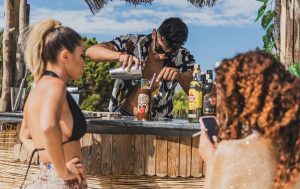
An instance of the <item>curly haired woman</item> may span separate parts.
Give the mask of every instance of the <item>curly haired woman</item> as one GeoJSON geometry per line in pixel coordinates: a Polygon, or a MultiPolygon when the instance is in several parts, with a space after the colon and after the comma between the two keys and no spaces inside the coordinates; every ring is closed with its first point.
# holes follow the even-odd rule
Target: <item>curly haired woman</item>
{"type": "Polygon", "coordinates": [[[238,55],[231,59],[227,59],[223,60],[221,65],[216,69],[216,78],[218,98],[218,117],[220,128],[219,133],[219,137],[222,141],[217,145],[210,142],[204,125],[200,123],[202,133],[200,137],[200,153],[207,166],[205,187],[208,189],[256,189],[260,188],[269,189],[273,188],[280,189],[293,189],[300,188],[299,172],[300,166],[300,80],[290,74],[281,63],[276,60],[272,55],[257,50],[238,55]]]}

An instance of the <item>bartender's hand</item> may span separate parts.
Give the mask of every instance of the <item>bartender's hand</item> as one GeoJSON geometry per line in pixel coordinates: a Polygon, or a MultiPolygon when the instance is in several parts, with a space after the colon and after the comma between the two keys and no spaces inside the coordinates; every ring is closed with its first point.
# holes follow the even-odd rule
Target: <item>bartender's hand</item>
{"type": "Polygon", "coordinates": [[[136,57],[132,55],[130,55],[126,53],[120,53],[119,56],[119,62],[121,62],[123,70],[124,69],[128,69],[126,70],[130,71],[131,67],[134,66],[138,69],[141,64],[140,60],[136,57]]]}
{"type": "Polygon", "coordinates": [[[173,67],[164,67],[160,72],[157,77],[156,82],[158,82],[162,79],[169,81],[178,80],[179,78],[179,70],[173,67]]]}

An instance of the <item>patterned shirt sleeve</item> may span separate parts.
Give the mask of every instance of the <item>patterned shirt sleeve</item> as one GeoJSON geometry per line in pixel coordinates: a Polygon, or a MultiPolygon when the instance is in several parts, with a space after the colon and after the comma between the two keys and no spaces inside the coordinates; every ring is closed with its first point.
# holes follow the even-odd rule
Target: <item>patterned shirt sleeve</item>
{"type": "Polygon", "coordinates": [[[192,70],[194,66],[195,62],[194,56],[185,48],[181,48],[178,53],[176,62],[176,66],[181,72],[185,72],[189,70],[192,70]]]}
{"type": "Polygon", "coordinates": [[[115,39],[111,41],[112,45],[115,47],[118,52],[127,52],[129,54],[133,54],[133,51],[134,53],[136,42],[137,44],[138,37],[137,35],[129,34],[125,35],[121,35],[120,37],[116,37],[115,39]]]}

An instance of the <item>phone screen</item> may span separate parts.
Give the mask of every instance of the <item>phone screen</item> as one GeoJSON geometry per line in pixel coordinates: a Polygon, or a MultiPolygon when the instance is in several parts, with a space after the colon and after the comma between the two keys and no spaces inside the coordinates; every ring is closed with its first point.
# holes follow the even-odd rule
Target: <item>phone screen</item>
{"type": "Polygon", "coordinates": [[[217,136],[218,129],[218,125],[215,118],[213,117],[203,117],[201,118],[203,122],[205,127],[206,127],[207,131],[207,133],[211,141],[213,141],[212,138],[213,136],[217,136]]]}

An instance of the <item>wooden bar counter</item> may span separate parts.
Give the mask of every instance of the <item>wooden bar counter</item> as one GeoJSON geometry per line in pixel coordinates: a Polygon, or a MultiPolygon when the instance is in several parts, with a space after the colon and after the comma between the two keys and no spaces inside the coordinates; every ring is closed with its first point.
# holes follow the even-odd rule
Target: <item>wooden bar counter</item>
{"type": "MultiPolygon", "coordinates": [[[[103,175],[141,175],[165,177],[199,177],[203,176],[203,162],[198,153],[199,137],[194,138],[190,137],[195,133],[199,131],[199,124],[191,124],[186,120],[158,121],[136,121],[131,117],[125,117],[118,119],[96,118],[87,116],[88,131],[81,140],[82,148],[88,172],[103,175]]],[[[14,148],[14,160],[28,161],[30,153],[25,150],[17,138],[14,148]]],[[[20,123],[22,119],[22,113],[0,113],[0,123],[20,123]]],[[[17,135],[19,130],[19,125],[17,128],[17,135]]]]}

